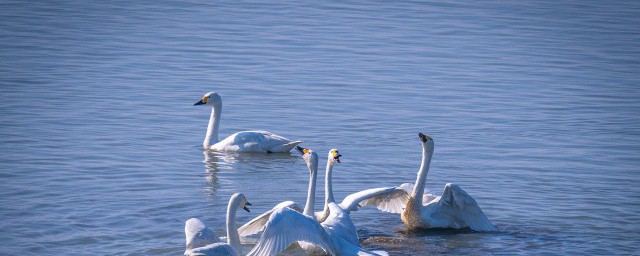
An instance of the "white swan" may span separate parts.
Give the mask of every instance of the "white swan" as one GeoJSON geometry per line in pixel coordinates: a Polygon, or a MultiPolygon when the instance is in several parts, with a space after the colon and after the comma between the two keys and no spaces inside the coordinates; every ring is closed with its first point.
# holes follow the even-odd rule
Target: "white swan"
{"type": "Polygon", "coordinates": [[[185,224],[186,248],[184,255],[191,256],[199,255],[236,256],[242,255],[241,245],[240,240],[235,222],[235,216],[238,208],[242,208],[248,212],[250,210],[246,207],[251,205],[243,194],[239,193],[235,193],[231,197],[228,204],[226,219],[227,241],[226,243],[220,241],[218,237],[197,218],[188,219],[185,224]]]}
{"type": "MultiPolygon", "coordinates": [[[[301,241],[310,243],[321,248],[326,252],[332,255],[387,255],[387,252],[375,251],[366,251],[360,247],[355,225],[353,223],[350,218],[349,213],[334,202],[332,196],[328,200],[328,210],[324,211],[329,213],[325,220],[321,223],[311,215],[313,211],[309,211],[305,208],[305,215],[299,212],[286,207],[277,209],[270,215],[260,239],[249,255],[263,256],[270,255],[274,255],[286,249],[291,243],[301,241]]],[[[329,153],[327,171],[329,175],[335,162],[340,162],[338,150],[332,149],[329,153]]],[[[330,183],[327,188],[331,188],[330,183]]],[[[330,181],[330,174],[328,180],[330,181]]],[[[332,195],[332,193],[326,195],[332,195]]]]}
{"type": "Polygon", "coordinates": [[[490,222],[474,199],[458,186],[450,183],[446,184],[443,193],[440,197],[430,194],[425,194],[424,192],[427,174],[434,148],[434,142],[429,136],[419,133],[419,137],[422,143],[422,161],[415,184],[406,183],[392,191],[378,195],[377,197],[371,197],[360,202],[360,206],[373,205],[383,211],[401,214],[401,218],[403,222],[408,229],[442,228],[452,228],[454,229],[469,228],[476,231],[494,231],[495,227],[490,222]]]}
{"type": "Polygon", "coordinates": [[[218,139],[218,133],[222,108],[222,99],[216,92],[210,92],[204,95],[202,99],[193,105],[208,105],[212,107],[212,111],[203,145],[204,149],[209,149],[217,151],[255,152],[288,152],[293,148],[302,141],[293,141],[281,136],[273,134],[267,131],[244,131],[235,133],[220,142],[218,139]]]}
{"type": "MultiPolygon", "coordinates": [[[[239,233],[242,237],[256,234],[264,230],[267,222],[273,213],[283,208],[289,208],[298,212],[302,212],[304,216],[314,217],[315,195],[318,164],[318,157],[316,153],[311,150],[297,146],[297,150],[301,153],[304,160],[310,172],[307,199],[303,210],[298,204],[292,201],[286,201],[277,205],[270,210],[251,220],[241,227],[239,229],[239,233]]],[[[321,248],[309,243],[302,241],[298,241],[300,245],[305,251],[322,253],[323,251],[329,253],[321,248]]]]}
{"type": "Polygon", "coordinates": [[[238,229],[239,235],[242,237],[253,235],[263,231],[266,223],[273,212],[285,207],[294,209],[295,211],[302,212],[306,215],[313,217],[314,213],[315,197],[318,163],[318,157],[316,153],[311,150],[297,146],[297,150],[301,153],[310,173],[308,191],[307,197],[304,209],[301,208],[296,202],[288,201],[281,202],[270,210],[258,216],[246,223],[238,229]]]}

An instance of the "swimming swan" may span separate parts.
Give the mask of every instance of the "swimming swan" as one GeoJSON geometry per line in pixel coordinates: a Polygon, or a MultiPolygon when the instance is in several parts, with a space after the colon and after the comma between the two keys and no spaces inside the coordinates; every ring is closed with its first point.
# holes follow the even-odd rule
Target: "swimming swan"
{"type": "Polygon", "coordinates": [[[383,211],[400,214],[403,222],[408,229],[443,228],[452,228],[454,229],[469,228],[476,231],[495,231],[495,227],[490,222],[474,199],[462,189],[458,186],[450,183],[446,184],[443,193],[440,197],[430,194],[424,193],[426,179],[434,148],[434,142],[429,136],[419,133],[419,137],[422,143],[422,161],[415,184],[406,183],[392,191],[362,201],[359,206],[372,205],[383,211]]]}
{"type": "Polygon", "coordinates": [[[204,149],[209,149],[217,151],[255,152],[265,152],[269,153],[276,152],[288,152],[302,141],[293,141],[281,136],[273,134],[267,131],[244,131],[235,133],[220,142],[218,139],[218,133],[220,121],[222,105],[221,97],[216,92],[210,92],[204,95],[202,99],[193,105],[208,105],[212,107],[212,111],[203,145],[204,149]]]}
{"type": "MultiPolygon", "coordinates": [[[[263,232],[257,244],[248,255],[259,256],[274,255],[284,250],[293,242],[302,241],[312,244],[321,248],[326,252],[332,255],[387,255],[387,252],[375,251],[366,251],[360,247],[355,225],[350,219],[349,212],[343,209],[330,198],[328,203],[329,213],[325,220],[321,223],[311,215],[313,211],[306,209],[304,214],[287,207],[277,209],[270,215],[263,232]]],[[[333,149],[329,152],[329,157],[327,170],[331,170],[335,162],[340,162],[340,155],[337,150],[333,149]]]]}
{"type": "Polygon", "coordinates": [[[235,222],[235,216],[238,208],[242,208],[248,212],[250,211],[247,206],[251,206],[244,195],[240,193],[236,193],[231,196],[228,205],[226,219],[227,243],[220,241],[218,237],[197,218],[193,218],[186,221],[185,225],[186,247],[184,255],[188,256],[203,255],[207,256],[211,255],[222,256],[237,256],[241,255],[241,245],[240,240],[235,222]]]}

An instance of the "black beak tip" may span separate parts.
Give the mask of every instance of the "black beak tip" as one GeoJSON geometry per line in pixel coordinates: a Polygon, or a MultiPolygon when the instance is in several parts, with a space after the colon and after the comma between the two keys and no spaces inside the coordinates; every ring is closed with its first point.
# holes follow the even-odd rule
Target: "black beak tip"
{"type": "Polygon", "coordinates": [[[252,204],[248,202],[246,202],[245,205],[252,206],[252,204]]]}
{"type": "Polygon", "coordinates": [[[246,206],[242,208],[244,209],[244,210],[248,212],[250,212],[249,208],[246,207],[246,206]]]}
{"type": "Polygon", "coordinates": [[[302,154],[304,154],[304,148],[300,147],[301,146],[296,146],[296,150],[300,152],[302,154]]]}
{"type": "Polygon", "coordinates": [[[426,142],[432,139],[428,136],[420,132],[419,135],[420,140],[423,142],[426,142]]]}
{"type": "Polygon", "coordinates": [[[194,106],[199,105],[201,105],[206,104],[202,102],[202,100],[199,101],[193,104],[194,106]]]}

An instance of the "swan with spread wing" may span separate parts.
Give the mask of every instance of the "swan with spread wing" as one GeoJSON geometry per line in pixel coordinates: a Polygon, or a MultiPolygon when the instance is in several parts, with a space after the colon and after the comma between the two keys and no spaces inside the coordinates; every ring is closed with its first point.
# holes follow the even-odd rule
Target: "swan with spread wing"
{"type": "Polygon", "coordinates": [[[403,222],[408,229],[445,228],[459,229],[464,228],[469,228],[475,231],[496,231],[494,227],[478,205],[474,198],[457,185],[450,183],[446,184],[442,195],[438,196],[432,194],[424,193],[426,180],[434,148],[434,143],[432,138],[420,132],[419,137],[422,144],[422,161],[415,184],[405,183],[395,189],[361,201],[357,206],[372,205],[383,211],[400,214],[403,222]]]}

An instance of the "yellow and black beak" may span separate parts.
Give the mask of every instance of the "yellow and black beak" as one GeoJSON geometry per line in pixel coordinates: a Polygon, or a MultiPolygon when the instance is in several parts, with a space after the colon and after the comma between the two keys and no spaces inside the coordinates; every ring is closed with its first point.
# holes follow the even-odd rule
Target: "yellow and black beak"
{"type": "Polygon", "coordinates": [[[248,202],[246,202],[244,207],[243,208],[245,211],[250,212],[249,208],[246,206],[252,206],[252,204],[248,202]]]}
{"type": "Polygon", "coordinates": [[[340,158],[342,155],[337,152],[339,151],[334,151],[333,154],[333,158],[337,163],[341,163],[340,158]]]}
{"type": "Polygon", "coordinates": [[[432,140],[432,138],[420,132],[419,135],[419,137],[421,141],[426,143],[427,141],[432,140]]]}
{"type": "Polygon", "coordinates": [[[203,97],[202,99],[194,104],[194,106],[197,105],[202,105],[206,104],[206,103],[208,99],[207,97],[203,97]]]}
{"type": "Polygon", "coordinates": [[[306,154],[310,152],[310,149],[299,147],[301,146],[296,146],[297,151],[299,151],[302,155],[306,154]]]}

